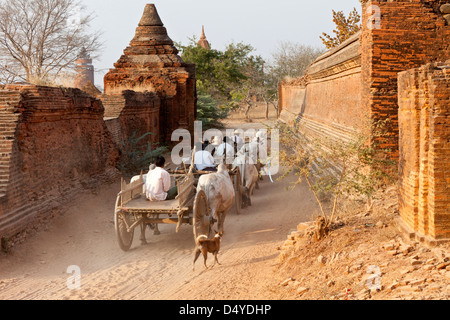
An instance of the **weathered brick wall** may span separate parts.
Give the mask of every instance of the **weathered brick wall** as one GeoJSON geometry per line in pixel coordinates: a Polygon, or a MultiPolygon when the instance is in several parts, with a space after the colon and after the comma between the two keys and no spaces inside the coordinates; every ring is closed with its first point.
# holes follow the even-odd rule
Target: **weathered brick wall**
{"type": "Polygon", "coordinates": [[[410,231],[415,232],[420,237],[430,237],[437,240],[450,239],[450,63],[434,63],[400,73],[398,78],[399,88],[399,122],[400,144],[400,214],[402,219],[410,231]]]}
{"type": "Polygon", "coordinates": [[[281,83],[279,90],[280,99],[279,103],[281,111],[280,119],[291,123],[297,120],[306,128],[320,135],[334,136],[341,138],[348,138],[352,131],[362,126],[364,118],[368,118],[368,111],[361,106],[361,58],[359,33],[338,47],[325,53],[309,66],[306,77],[281,83]]]}
{"type": "MultiPolygon", "coordinates": [[[[346,43],[320,57],[309,69],[304,101],[289,102],[289,88],[285,85],[280,85],[280,103],[282,108],[301,107],[300,120],[313,130],[345,139],[345,129],[358,127],[358,122],[368,115],[374,120],[389,120],[390,137],[384,139],[381,146],[392,150],[392,157],[398,159],[400,150],[402,184],[402,218],[412,230],[436,239],[449,238],[448,172],[444,171],[448,160],[448,138],[443,132],[448,131],[448,120],[440,114],[426,112],[426,108],[418,112],[416,99],[426,100],[430,103],[449,105],[448,96],[445,92],[445,85],[434,78],[430,78],[425,71],[417,71],[414,79],[417,90],[401,102],[404,109],[415,110],[401,113],[403,131],[399,140],[399,95],[404,98],[408,89],[404,82],[399,90],[398,73],[438,61],[447,61],[450,57],[450,22],[446,22],[446,16],[440,10],[440,6],[450,1],[434,0],[400,0],[394,1],[378,0],[369,0],[363,5],[362,28],[360,36],[360,73],[358,74],[357,56],[354,51],[356,41],[346,43]],[[377,22],[373,19],[377,9],[380,13],[381,23],[379,27],[367,22],[377,22]],[[437,136],[438,142],[429,139],[429,135],[437,136]],[[419,81],[425,82],[421,88],[419,81]],[[426,84],[436,87],[427,88],[426,84]],[[422,98],[418,98],[419,92],[422,98]]],[[[402,79],[406,82],[406,73],[402,79]]]]}
{"type": "Polygon", "coordinates": [[[313,81],[308,85],[305,100],[303,116],[304,116],[314,121],[319,122],[333,126],[341,126],[358,129],[363,125],[362,119],[369,116],[368,112],[364,114],[361,104],[361,75],[360,70],[353,70],[332,79],[324,79],[313,81]]]}
{"type": "Polygon", "coordinates": [[[297,85],[289,83],[281,83],[279,89],[279,98],[280,118],[287,122],[291,124],[296,121],[298,117],[301,113],[303,109],[305,98],[306,90],[306,86],[297,85]]]}
{"type": "Polygon", "coordinates": [[[117,173],[114,168],[118,155],[117,150],[103,120],[104,110],[101,102],[76,89],[67,89],[31,86],[8,86],[0,92],[0,123],[2,150],[0,161],[0,170],[2,190],[0,197],[0,236],[17,232],[39,215],[50,211],[68,197],[83,189],[83,184],[94,183],[117,173]]]}
{"type": "Polygon", "coordinates": [[[398,105],[397,76],[399,72],[411,69],[433,61],[444,61],[450,57],[450,27],[446,25],[445,20],[437,8],[444,1],[409,0],[407,1],[368,1],[363,7],[363,26],[361,39],[362,53],[362,104],[369,107],[375,120],[383,119],[390,119],[392,136],[386,140],[384,146],[392,148],[395,158],[398,153],[398,105]],[[381,28],[370,28],[367,22],[372,21],[371,17],[375,11],[368,11],[370,5],[380,9],[381,17],[381,28]]]}
{"type": "Polygon", "coordinates": [[[327,52],[309,67],[307,82],[295,85],[295,81],[281,84],[280,89],[280,106],[283,111],[280,118],[296,118],[301,115],[302,122],[306,122],[320,130],[345,135],[345,129],[359,128],[367,117],[376,120],[390,120],[390,138],[383,141],[382,146],[391,148],[393,158],[398,158],[398,102],[397,79],[398,73],[434,61],[444,61],[450,57],[450,27],[446,23],[443,15],[439,10],[440,5],[449,1],[436,0],[432,1],[417,0],[399,1],[368,1],[363,7],[363,28],[360,35],[356,35],[338,47],[327,52]],[[367,11],[370,6],[379,7],[381,15],[381,28],[369,28],[368,21],[373,21],[372,16],[375,11],[367,11]]]}
{"type": "Polygon", "coordinates": [[[114,142],[115,142],[117,146],[120,146],[121,142],[124,141],[122,134],[121,126],[119,118],[106,118],[104,119],[108,130],[110,133],[114,142]]]}
{"type": "Polygon", "coordinates": [[[131,91],[124,91],[120,94],[112,95],[106,95],[100,96],[105,109],[105,118],[110,119],[108,123],[118,145],[122,142],[128,141],[133,135],[138,138],[148,133],[153,133],[141,141],[144,143],[151,142],[155,144],[160,142],[160,124],[159,126],[160,116],[161,102],[158,96],[154,93],[147,92],[143,93],[131,91]],[[118,121],[112,122],[112,119],[117,119],[118,121]]]}

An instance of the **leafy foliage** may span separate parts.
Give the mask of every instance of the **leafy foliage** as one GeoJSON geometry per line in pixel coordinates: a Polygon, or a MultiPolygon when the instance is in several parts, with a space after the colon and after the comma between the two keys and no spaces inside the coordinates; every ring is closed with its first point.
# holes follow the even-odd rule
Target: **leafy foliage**
{"type": "Polygon", "coordinates": [[[348,18],[343,11],[337,11],[333,10],[333,21],[337,27],[333,30],[334,36],[329,35],[323,32],[320,38],[327,48],[330,49],[338,46],[346,40],[356,33],[361,30],[361,17],[356,8],[354,8],[349,14],[348,18]]]}
{"type": "Polygon", "coordinates": [[[208,95],[202,94],[198,96],[198,120],[202,122],[203,129],[206,130],[213,128],[219,128],[223,127],[221,120],[225,119],[228,115],[227,109],[221,108],[218,106],[218,102],[208,95]]]}
{"type": "Polygon", "coordinates": [[[189,45],[177,44],[181,48],[183,61],[196,64],[197,72],[197,85],[200,93],[209,95],[215,99],[220,101],[229,100],[231,97],[231,91],[238,87],[249,78],[246,73],[247,68],[253,60],[253,56],[249,55],[255,50],[251,46],[243,43],[230,43],[223,52],[214,48],[209,50],[197,45],[196,39],[191,37],[189,45]]]}
{"type": "Polygon", "coordinates": [[[158,156],[164,154],[167,150],[165,146],[154,148],[151,142],[145,143],[141,142],[153,133],[147,133],[137,138],[137,134],[136,130],[126,142],[121,141],[121,150],[122,152],[120,161],[117,168],[126,176],[131,176],[139,174],[143,170],[147,170],[150,164],[154,162],[158,156]]]}
{"type": "MultiPolygon", "coordinates": [[[[197,40],[193,37],[188,45],[176,45],[181,48],[183,61],[196,64],[197,68],[197,87],[199,96],[207,97],[208,96],[216,102],[218,110],[223,111],[218,114],[223,117],[226,111],[235,110],[250,103],[256,99],[257,93],[257,89],[264,85],[264,60],[259,56],[252,55],[254,48],[250,45],[242,43],[231,43],[222,51],[215,49],[206,49],[197,45],[197,40]]],[[[202,102],[206,102],[205,108],[205,112],[213,110],[208,102],[204,101],[200,101],[199,107],[202,108],[202,102]]]]}

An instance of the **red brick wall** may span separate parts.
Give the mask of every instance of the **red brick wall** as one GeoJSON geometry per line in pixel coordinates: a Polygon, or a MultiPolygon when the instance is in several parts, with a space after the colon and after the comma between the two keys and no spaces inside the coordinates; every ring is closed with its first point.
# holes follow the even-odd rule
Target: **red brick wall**
{"type": "Polygon", "coordinates": [[[115,134],[116,140],[119,146],[121,141],[125,142],[135,134],[136,139],[151,131],[152,135],[141,141],[146,144],[149,142],[156,143],[160,142],[160,117],[161,102],[158,96],[153,93],[142,93],[131,91],[123,91],[122,94],[112,95],[103,95],[101,99],[105,108],[105,118],[117,118],[120,124],[120,130],[110,124],[110,127],[115,134]]]}
{"type": "Polygon", "coordinates": [[[410,230],[421,236],[428,236],[434,239],[450,239],[450,78],[450,64],[432,63],[419,68],[406,71],[399,74],[399,107],[400,157],[400,214],[403,220],[410,230]]]}
{"type": "Polygon", "coordinates": [[[115,145],[120,146],[120,142],[124,141],[122,134],[120,120],[119,118],[105,118],[105,123],[108,129],[111,134],[113,141],[117,144],[115,145]]]}
{"type": "Polygon", "coordinates": [[[0,173],[4,178],[5,191],[0,196],[0,235],[18,231],[38,215],[47,213],[65,198],[71,196],[83,188],[83,184],[95,183],[102,177],[116,174],[114,167],[118,154],[109,132],[103,120],[104,110],[101,102],[76,89],[67,89],[31,86],[7,86],[5,91],[0,91],[0,124],[8,123],[9,119],[14,119],[15,128],[0,129],[9,144],[9,150],[2,150],[0,173]]]}
{"type": "Polygon", "coordinates": [[[450,60],[450,28],[439,9],[440,5],[449,1],[435,0],[403,0],[393,1],[369,0],[363,5],[362,28],[360,39],[360,59],[361,73],[347,74],[356,67],[345,61],[344,56],[352,57],[352,45],[348,43],[330,51],[313,64],[307,72],[311,77],[306,87],[305,101],[289,102],[289,94],[283,85],[280,89],[280,104],[282,108],[302,105],[302,121],[313,129],[330,134],[341,134],[345,139],[345,128],[355,127],[366,113],[374,120],[390,120],[390,137],[383,140],[382,147],[392,148],[392,157],[400,160],[402,220],[413,230],[436,239],[450,238],[448,190],[449,174],[445,167],[449,167],[448,108],[445,115],[441,112],[449,105],[448,92],[448,71],[442,73],[427,71],[429,67],[417,71],[409,71],[402,75],[400,84],[398,78],[399,73],[430,63],[450,60]],[[367,8],[380,9],[381,23],[380,27],[370,28],[368,23],[375,12],[367,8]],[[432,103],[436,107],[428,112],[427,105],[432,103]],[[399,125],[399,103],[405,111],[400,111],[400,121],[399,125]],[[343,51],[348,50],[351,54],[347,54],[343,51]]]}
{"type": "Polygon", "coordinates": [[[282,82],[279,87],[279,103],[281,111],[280,119],[291,123],[297,120],[306,127],[320,135],[333,135],[337,137],[348,137],[352,130],[360,128],[363,124],[363,119],[369,118],[368,111],[361,104],[361,58],[359,34],[357,34],[338,47],[323,54],[308,68],[307,75],[303,78],[282,82]]]}
{"type": "Polygon", "coordinates": [[[330,79],[325,79],[314,81],[307,86],[305,104],[303,110],[303,115],[315,121],[331,124],[340,125],[351,128],[359,128],[362,124],[362,119],[369,114],[364,114],[361,104],[361,79],[360,68],[355,71],[344,74],[338,77],[330,79]]]}
{"type": "Polygon", "coordinates": [[[137,79],[144,77],[143,82],[129,80],[136,77],[122,74],[120,72],[138,72],[132,69],[116,69],[105,76],[105,93],[108,95],[120,95],[122,91],[134,91],[142,93],[149,92],[157,94],[160,100],[159,121],[161,125],[159,134],[160,140],[166,143],[170,143],[173,131],[179,129],[187,129],[193,133],[194,129],[194,122],[197,116],[197,108],[195,66],[188,65],[180,71],[181,76],[177,75],[175,70],[170,70],[173,74],[157,70],[143,71],[136,67],[139,71],[137,79]],[[127,79],[122,81],[122,76],[127,79]]]}
{"type": "Polygon", "coordinates": [[[448,39],[450,39],[450,27],[445,25],[445,21],[442,15],[436,9],[441,1],[409,0],[411,1],[368,1],[363,7],[363,27],[361,39],[362,53],[362,104],[371,108],[373,119],[391,119],[392,127],[391,126],[392,137],[384,142],[387,147],[393,148],[393,155],[397,156],[398,144],[398,105],[397,76],[399,72],[418,67],[431,61],[444,61],[450,57],[450,49],[448,39]],[[377,6],[381,13],[381,29],[369,28],[367,22],[373,14],[366,11],[369,6],[377,6]]]}
{"type": "Polygon", "coordinates": [[[280,118],[289,123],[293,123],[298,117],[301,113],[303,109],[305,98],[306,88],[303,86],[294,85],[280,84],[279,91],[279,96],[280,118]]]}

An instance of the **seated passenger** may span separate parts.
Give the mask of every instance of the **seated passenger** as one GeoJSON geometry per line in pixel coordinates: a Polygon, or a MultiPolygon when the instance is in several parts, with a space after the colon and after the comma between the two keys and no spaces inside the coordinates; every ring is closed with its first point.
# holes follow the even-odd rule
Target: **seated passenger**
{"type": "Polygon", "coordinates": [[[215,156],[229,158],[233,158],[234,156],[234,147],[229,143],[231,139],[230,140],[227,136],[223,139],[223,143],[217,147],[217,152],[216,150],[215,156]]]}
{"type": "Polygon", "coordinates": [[[234,149],[235,155],[236,155],[241,148],[242,148],[244,144],[244,140],[240,137],[240,132],[237,128],[234,132],[234,134],[231,138],[231,143],[232,141],[234,145],[234,149]]]}
{"type": "Polygon", "coordinates": [[[239,149],[241,148],[244,143],[244,141],[240,136],[240,132],[237,128],[234,132],[234,134],[231,138],[231,139],[234,143],[238,144],[239,149]]]}
{"type": "Polygon", "coordinates": [[[170,175],[164,168],[166,161],[164,157],[160,156],[156,159],[155,164],[156,168],[149,172],[147,176],[145,187],[146,187],[146,196],[149,201],[157,201],[174,200],[178,194],[177,187],[171,188],[171,180],[170,175]]]}
{"type": "Polygon", "coordinates": [[[198,171],[205,171],[216,172],[217,170],[215,166],[215,162],[213,157],[210,152],[206,151],[207,147],[208,149],[209,143],[204,143],[202,146],[202,151],[197,151],[194,158],[194,163],[198,171]]]}

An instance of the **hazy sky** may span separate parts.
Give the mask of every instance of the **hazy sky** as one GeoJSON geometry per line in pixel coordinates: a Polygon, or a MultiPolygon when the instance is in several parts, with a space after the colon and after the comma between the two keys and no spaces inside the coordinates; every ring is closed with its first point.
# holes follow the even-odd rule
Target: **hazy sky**
{"type": "Polygon", "coordinates": [[[213,47],[222,50],[230,41],[249,43],[256,49],[256,53],[268,60],[281,41],[288,41],[311,45],[317,47],[324,47],[319,37],[322,32],[331,33],[334,28],[332,20],[332,10],[342,10],[347,14],[356,6],[360,12],[360,5],[358,0],[277,0],[273,1],[261,0],[228,0],[224,1],[206,0],[82,0],[89,12],[94,12],[95,18],[92,27],[103,32],[103,39],[105,46],[100,58],[94,62],[96,70],[96,84],[102,86],[104,74],[108,71],[119,58],[132,39],[146,3],[154,3],[171,39],[177,42],[187,43],[189,38],[193,36],[200,36],[202,25],[205,25],[206,36],[213,47]]]}

